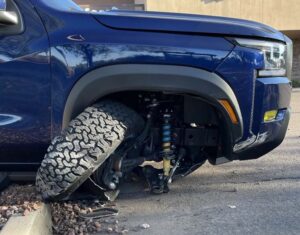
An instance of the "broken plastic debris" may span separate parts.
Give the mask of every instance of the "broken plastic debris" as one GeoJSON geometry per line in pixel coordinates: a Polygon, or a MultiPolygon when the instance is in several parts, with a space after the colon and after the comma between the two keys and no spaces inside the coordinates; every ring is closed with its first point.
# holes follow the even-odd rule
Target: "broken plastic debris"
{"type": "Polygon", "coordinates": [[[104,208],[101,208],[93,210],[91,208],[87,208],[91,210],[88,211],[90,212],[86,214],[84,213],[79,213],[79,217],[86,219],[96,219],[108,217],[115,216],[119,215],[118,214],[118,210],[116,209],[111,208],[107,208],[103,207],[104,208]]]}
{"type": "Polygon", "coordinates": [[[234,205],[228,205],[228,207],[232,209],[236,209],[237,207],[234,205]]]}

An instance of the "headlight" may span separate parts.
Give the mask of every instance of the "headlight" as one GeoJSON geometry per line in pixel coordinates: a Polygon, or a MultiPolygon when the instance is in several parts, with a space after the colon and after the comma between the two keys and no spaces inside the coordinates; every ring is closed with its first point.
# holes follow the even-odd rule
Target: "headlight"
{"type": "Polygon", "coordinates": [[[239,45],[252,48],[258,49],[262,51],[264,55],[264,63],[265,65],[263,69],[258,71],[258,76],[260,77],[275,76],[286,76],[287,74],[287,47],[286,45],[282,43],[266,41],[250,39],[236,38],[235,40],[239,45]]]}

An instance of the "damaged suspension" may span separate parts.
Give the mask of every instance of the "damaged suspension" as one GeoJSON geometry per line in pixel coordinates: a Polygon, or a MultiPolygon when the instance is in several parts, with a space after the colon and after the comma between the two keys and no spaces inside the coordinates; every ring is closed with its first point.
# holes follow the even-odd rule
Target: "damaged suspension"
{"type": "Polygon", "coordinates": [[[169,191],[168,184],[168,180],[170,175],[171,167],[171,161],[175,159],[175,155],[176,147],[175,145],[172,145],[172,111],[166,110],[165,111],[163,115],[162,132],[162,147],[161,156],[163,160],[163,189],[160,190],[163,192],[167,192],[169,191]]]}
{"type": "Polygon", "coordinates": [[[151,192],[155,194],[159,194],[166,193],[169,191],[168,183],[171,171],[171,167],[172,167],[171,163],[174,159],[175,160],[176,155],[175,157],[176,146],[172,144],[172,119],[173,111],[169,109],[165,109],[162,114],[161,135],[161,145],[160,158],[162,159],[163,163],[163,169],[162,171],[156,170],[153,169],[152,175],[152,179],[150,182],[151,192]]]}
{"type": "Polygon", "coordinates": [[[152,181],[150,181],[151,192],[154,194],[160,194],[169,192],[169,185],[172,181],[172,177],[173,177],[177,168],[179,167],[181,159],[185,156],[185,150],[181,147],[177,154],[176,146],[174,143],[173,123],[174,113],[172,109],[165,109],[162,114],[161,135],[161,147],[160,156],[163,162],[163,168],[162,172],[158,170],[154,170],[153,167],[152,181]]]}

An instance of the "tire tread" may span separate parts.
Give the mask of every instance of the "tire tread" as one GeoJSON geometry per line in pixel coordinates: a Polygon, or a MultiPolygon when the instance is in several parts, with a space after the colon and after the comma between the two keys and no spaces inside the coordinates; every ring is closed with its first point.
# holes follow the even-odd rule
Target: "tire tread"
{"type": "Polygon", "coordinates": [[[38,191],[41,192],[43,198],[47,200],[55,200],[68,198],[118,147],[127,137],[138,134],[142,129],[144,123],[142,118],[134,111],[120,103],[112,101],[103,101],[85,109],[83,112],[70,122],[69,126],[63,131],[61,135],[54,138],[51,143],[37,173],[36,184],[38,191]]]}

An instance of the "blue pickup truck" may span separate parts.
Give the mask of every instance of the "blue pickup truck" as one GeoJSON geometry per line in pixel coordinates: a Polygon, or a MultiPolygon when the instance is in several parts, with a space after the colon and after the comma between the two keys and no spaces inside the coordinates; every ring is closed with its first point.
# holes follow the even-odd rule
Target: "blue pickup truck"
{"type": "Polygon", "coordinates": [[[246,160],[259,158],[279,145],[285,137],[290,115],[289,107],[291,94],[292,43],[289,38],[269,26],[245,20],[217,17],[183,14],[123,11],[86,12],[70,0],[1,0],[0,24],[0,165],[2,171],[17,170],[22,171],[37,170],[36,183],[38,189],[46,200],[58,200],[68,198],[81,184],[110,200],[116,196],[122,181],[132,172],[141,173],[146,177],[152,193],[158,194],[168,192],[170,182],[178,177],[186,176],[207,161],[213,164],[220,164],[235,160],[246,160]],[[152,167],[154,162],[161,167],[152,167]]]}

